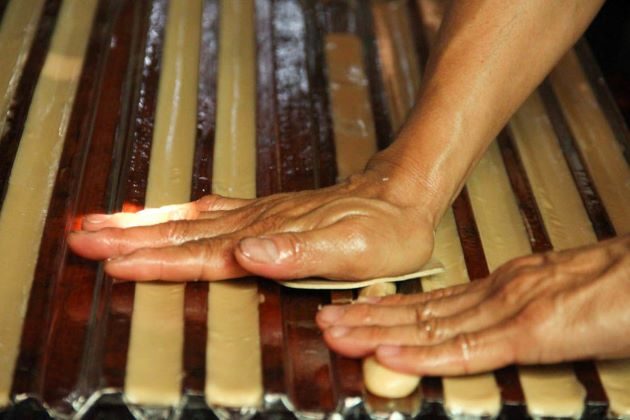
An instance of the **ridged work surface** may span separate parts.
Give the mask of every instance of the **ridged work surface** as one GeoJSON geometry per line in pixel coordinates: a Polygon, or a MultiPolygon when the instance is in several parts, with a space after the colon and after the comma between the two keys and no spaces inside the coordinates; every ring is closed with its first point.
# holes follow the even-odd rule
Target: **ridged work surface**
{"type": "MultiPolygon", "coordinates": [[[[445,418],[450,415],[525,418],[530,415],[604,418],[611,413],[630,416],[628,362],[582,362],[549,367],[509,367],[481,375],[455,378],[425,377],[409,396],[390,401],[365,391],[361,362],[329,352],[313,319],[321,304],[350,302],[357,293],[282,289],[278,284],[255,278],[219,284],[138,285],[112,282],[98,265],[69,253],[65,238],[87,213],[138,209],[191,200],[212,192],[247,198],[326,186],[359,170],[374,151],[389,144],[413,105],[427,56],[444,9],[438,0],[188,0],[184,2],[164,0],[0,0],[0,375],[0,417],[25,416],[42,411],[57,417],[117,418],[140,417],[248,417],[257,413],[320,419],[335,412],[345,416],[445,418]]],[[[503,262],[519,255],[587,244],[628,232],[630,170],[623,151],[630,150],[627,132],[607,94],[585,44],[579,43],[519,110],[494,143],[438,228],[435,255],[448,269],[443,275],[400,283],[398,293],[429,291],[482,278],[503,262]]]]}

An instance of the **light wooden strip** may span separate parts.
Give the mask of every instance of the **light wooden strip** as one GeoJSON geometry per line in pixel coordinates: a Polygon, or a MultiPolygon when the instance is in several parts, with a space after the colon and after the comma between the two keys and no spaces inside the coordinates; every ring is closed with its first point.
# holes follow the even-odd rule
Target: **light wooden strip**
{"type": "MultiPolygon", "coordinates": [[[[162,67],[151,154],[145,206],[154,207],[190,201],[192,171],[196,126],[196,117],[198,65],[201,30],[201,0],[189,0],[185,2],[173,1],[169,3],[162,67]]],[[[184,284],[136,284],[125,383],[125,398],[132,403],[151,405],[175,405],[180,401],[182,370],[184,315],[184,284]]]]}
{"type": "Polygon", "coordinates": [[[65,0],[61,9],[46,60],[37,84],[9,181],[8,189],[0,217],[0,321],[0,406],[8,404],[12,376],[20,341],[22,324],[26,309],[47,212],[70,117],[97,2],[96,0],[65,0]]]}
{"type": "MultiPolygon", "coordinates": [[[[493,142],[468,181],[467,187],[489,268],[492,272],[502,264],[514,258],[531,253],[528,236],[518,209],[497,144],[493,142]]],[[[575,417],[582,413],[584,405],[585,391],[577,379],[571,367],[566,365],[552,365],[554,366],[519,367],[519,375],[529,412],[534,416],[558,416],[575,417]]]]}
{"type": "Polygon", "coordinates": [[[630,168],[623,156],[621,146],[615,139],[614,133],[609,124],[579,63],[576,53],[572,49],[560,62],[550,76],[551,84],[561,105],[584,161],[617,234],[630,233],[630,168]]]}
{"type": "MultiPolygon", "coordinates": [[[[551,83],[564,112],[588,170],[617,234],[626,234],[630,232],[630,168],[624,158],[621,149],[585,75],[575,52],[571,50],[562,60],[550,76],[551,83]]],[[[600,361],[596,362],[601,381],[609,399],[611,411],[617,415],[630,416],[630,359],[616,361],[600,361]]]]}
{"type": "MultiPolygon", "coordinates": [[[[213,170],[213,192],[229,197],[252,198],[256,197],[256,148],[255,119],[256,100],[255,77],[255,58],[254,4],[252,0],[222,0],[220,4],[220,17],[217,124],[213,170]]],[[[211,283],[209,289],[208,331],[205,393],[207,402],[212,405],[239,407],[251,407],[260,405],[262,400],[262,374],[259,329],[258,296],[257,282],[249,280],[211,283]]]]}
{"type": "Polygon", "coordinates": [[[0,56],[2,60],[0,67],[0,110],[0,137],[2,137],[10,104],[15,93],[35,35],[38,23],[42,13],[44,0],[11,0],[6,7],[0,27],[0,56]]]}

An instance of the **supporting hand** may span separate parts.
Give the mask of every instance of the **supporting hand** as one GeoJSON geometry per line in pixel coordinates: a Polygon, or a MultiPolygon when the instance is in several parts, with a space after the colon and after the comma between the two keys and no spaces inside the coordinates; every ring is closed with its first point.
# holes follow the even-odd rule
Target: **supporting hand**
{"type": "Polygon", "coordinates": [[[510,364],[541,364],[592,358],[598,359],[628,357],[630,353],[630,307],[627,302],[630,297],[630,236],[626,235],[588,247],[560,252],[527,256],[508,262],[485,279],[468,284],[417,295],[397,295],[350,305],[325,307],[318,313],[317,322],[324,331],[324,339],[333,350],[350,357],[362,357],[374,353],[379,362],[394,370],[422,375],[457,375],[491,370],[510,364]]]}

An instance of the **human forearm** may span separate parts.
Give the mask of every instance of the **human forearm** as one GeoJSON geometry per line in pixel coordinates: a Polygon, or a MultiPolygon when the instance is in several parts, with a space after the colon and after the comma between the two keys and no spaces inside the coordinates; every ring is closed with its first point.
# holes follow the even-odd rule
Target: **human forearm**
{"type": "Polygon", "coordinates": [[[601,5],[602,0],[530,1],[517,1],[488,0],[484,1],[455,1],[447,13],[435,46],[429,60],[417,104],[394,144],[372,160],[370,167],[392,178],[391,194],[397,199],[415,201],[427,208],[435,224],[460,189],[487,146],[516,109],[584,30],[601,5]]]}

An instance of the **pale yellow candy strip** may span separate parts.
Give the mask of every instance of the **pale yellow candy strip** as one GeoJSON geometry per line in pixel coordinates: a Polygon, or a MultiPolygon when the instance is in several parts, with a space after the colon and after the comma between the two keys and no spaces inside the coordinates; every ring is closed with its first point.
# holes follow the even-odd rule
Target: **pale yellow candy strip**
{"type": "Polygon", "coordinates": [[[328,73],[328,90],[331,104],[337,166],[338,179],[343,180],[351,175],[362,171],[370,158],[377,150],[376,138],[367,77],[365,73],[363,62],[363,50],[360,39],[353,34],[341,33],[333,33],[327,35],[325,39],[325,48],[328,73]]]}
{"type": "Polygon", "coordinates": [[[21,332],[46,217],[63,147],[88,40],[96,7],[97,0],[65,0],[60,11],[42,73],[37,83],[9,181],[8,189],[0,215],[0,338],[0,407],[8,403],[13,372],[20,342],[21,332]],[[65,57],[68,65],[60,67],[58,57],[65,57]]]}
{"type": "MultiPolygon", "coordinates": [[[[201,26],[202,0],[187,0],[186,2],[171,1],[169,5],[158,97],[145,206],[154,207],[190,201],[193,158],[196,133],[196,118],[198,67],[201,26]]],[[[184,316],[184,284],[136,284],[125,383],[125,398],[132,403],[151,405],[176,405],[180,400],[182,375],[184,316]]]]}
{"type": "MultiPolygon", "coordinates": [[[[255,45],[254,2],[250,0],[222,0],[220,4],[220,19],[218,85],[217,129],[215,142],[212,192],[230,197],[251,198],[256,197],[256,145],[255,122],[256,97],[255,86],[255,45]]],[[[261,404],[263,391],[261,362],[257,282],[238,280],[233,282],[213,282],[209,286],[207,356],[205,396],[208,404],[235,407],[253,407],[261,404]]]]}
{"type": "Polygon", "coordinates": [[[571,50],[560,62],[550,76],[553,89],[561,105],[582,156],[597,190],[618,235],[630,233],[630,167],[623,157],[621,146],[616,140],[613,132],[580,65],[575,52],[571,50]]]}
{"type": "MultiPolygon", "coordinates": [[[[467,186],[477,225],[490,271],[493,271],[502,264],[514,258],[531,253],[530,243],[497,145],[493,143],[479,163],[469,180],[467,186]]],[[[570,365],[556,365],[541,367],[519,367],[519,375],[529,412],[534,416],[545,416],[573,417],[581,415],[584,405],[585,391],[577,379],[570,365]]]]}
{"type": "Polygon", "coordinates": [[[541,98],[535,91],[514,115],[509,124],[517,148],[552,245],[554,249],[561,250],[596,243],[597,238],[557,139],[541,98]]]}
{"type": "MultiPolygon", "coordinates": [[[[575,52],[571,50],[561,61],[550,77],[554,89],[589,172],[612,223],[618,235],[630,233],[630,168],[624,158],[621,149],[588,81],[575,52]]],[[[596,362],[601,381],[609,399],[611,411],[617,415],[630,416],[630,359],[618,361],[600,361],[596,362]]]]}
{"type": "Polygon", "coordinates": [[[3,134],[8,110],[16,90],[33,41],[42,12],[44,0],[10,0],[5,10],[0,26],[0,56],[2,60],[0,67],[0,101],[0,138],[3,134]]]}

